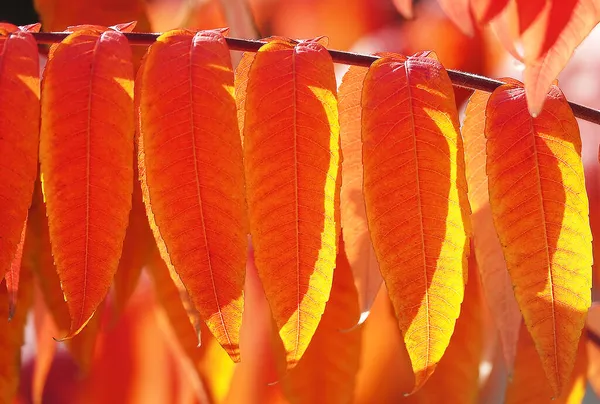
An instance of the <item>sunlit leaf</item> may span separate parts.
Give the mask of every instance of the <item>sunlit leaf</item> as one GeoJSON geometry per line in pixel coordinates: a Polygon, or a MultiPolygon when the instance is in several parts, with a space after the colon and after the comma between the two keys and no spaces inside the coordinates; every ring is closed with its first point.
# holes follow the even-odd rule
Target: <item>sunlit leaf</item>
{"type": "Polygon", "coordinates": [[[493,93],[488,101],[486,115],[487,160],[486,166],[492,215],[515,291],[515,295],[528,329],[532,336],[554,395],[559,396],[568,382],[575,358],[576,348],[590,303],[592,251],[588,212],[588,202],[585,190],[579,131],[573,113],[559,89],[554,85],[546,101],[545,108],[538,118],[532,118],[528,113],[524,89],[514,82],[502,86],[493,93]]]}
{"type": "Polygon", "coordinates": [[[251,233],[254,245],[256,265],[280,335],[286,350],[288,367],[293,367],[304,353],[318,325],[330,292],[339,231],[339,131],[335,79],[331,57],[323,46],[313,41],[302,42],[294,47],[287,43],[276,40],[263,46],[257,54],[250,70],[247,90],[244,132],[244,158],[251,233]]]}
{"type": "Polygon", "coordinates": [[[431,403],[448,403],[465,404],[470,403],[474,404],[478,402],[479,384],[479,369],[482,358],[484,337],[483,299],[477,266],[474,257],[469,256],[469,280],[466,286],[464,300],[461,306],[461,311],[448,347],[435,372],[421,390],[414,395],[410,401],[426,404],[431,403]]]}
{"type": "Polygon", "coordinates": [[[416,377],[414,391],[418,390],[431,375],[449,343],[460,310],[467,274],[468,241],[467,237],[469,209],[467,199],[462,140],[458,130],[458,119],[451,82],[442,66],[432,58],[396,56],[382,58],[373,63],[365,80],[362,98],[364,189],[369,229],[382,274],[395,309],[416,377]]]}
{"type": "Polygon", "coordinates": [[[532,114],[539,114],[550,86],[568,62],[576,48],[597,24],[600,20],[600,3],[596,0],[553,0],[551,6],[547,5],[542,13],[531,26],[522,36],[526,66],[524,74],[524,81],[529,109],[532,114]]]}

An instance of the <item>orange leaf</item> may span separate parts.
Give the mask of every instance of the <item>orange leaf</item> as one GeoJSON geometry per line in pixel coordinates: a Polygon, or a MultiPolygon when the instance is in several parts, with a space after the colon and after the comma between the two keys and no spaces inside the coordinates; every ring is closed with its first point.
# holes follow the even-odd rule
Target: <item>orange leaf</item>
{"type": "Polygon", "coordinates": [[[361,344],[361,328],[357,328],[351,331],[342,331],[353,326],[359,314],[358,296],[354,284],[349,262],[341,248],[337,257],[330,297],[320,323],[308,348],[296,367],[284,379],[287,395],[291,403],[348,403],[352,401],[356,376],[358,370],[361,344]]]}
{"type": "Polygon", "coordinates": [[[425,386],[411,398],[420,403],[474,403],[478,402],[479,384],[479,368],[483,352],[484,328],[482,291],[475,259],[471,256],[469,260],[469,281],[466,286],[464,300],[461,307],[461,312],[456,324],[455,330],[445,353],[431,378],[425,386]]]}
{"type": "Polygon", "coordinates": [[[529,110],[534,116],[540,113],[546,96],[553,82],[568,62],[576,48],[597,24],[600,20],[600,3],[596,0],[555,0],[547,3],[545,8],[527,30],[522,35],[522,39],[526,64],[524,75],[524,80],[529,110]]]}
{"type": "Polygon", "coordinates": [[[244,156],[250,224],[255,254],[255,263],[280,336],[286,351],[288,368],[294,367],[304,353],[318,325],[330,293],[339,231],[339,132],[335,77],[331,57],[322,45],[314,41],[301,42],[294,47],[286,42],[275,40],[263,46],[257,54],[250,70],[247,91],[244,136],[244,156]]]}
{"type": "MultiPolygon", "coordinates": [[[[34,261],[32,265],[32,272],[36,277],[43,295],[45,303],[52,316],[58,330],[63,334],[68,330],[70,323],[68,308],[63,295],[51,250],[47,216],[39,179],[35,182],[33,201],[28,216],[28,227],[27,232],[31,232],[31,242],[36,242],[35,250],[31,257],[34,261]],[[37,235],[37,239],[32,238],[37,235]]],[[[50,337],[57,337],[60,335],[57,334],[50,337]]],[[[30,238],[27,234],[25,238],[30,238]]]]}
{"type": "MultiPolygon", "coordinates": [[[[252,244],[250,239],[246,269],[245,288],[245,306],[242,323],[241,334],[241,350],[244,360],[237,365],[231,379],[226,381],[230,387],[226,398],[222,403],[231,404],[262,403],[284,403],[282,388],[281,376],[285,367],[285,354],[283,346],[276,331],[269,306],[255,266],[252,244]]],[[[211,369],[206,364],[205,368],[211,369]]],[[[211,385],[217,384],[211,381],[211,385]]]]}
{"type": "Polygon", "coordinates": [[[66,342],[70,354],[79,367],[79,369],[84,375],[88,373],[92,370],[96,348],[102,330],[103,316],[106,306],[105,300],[98,307],[96,313],[90,320],[85,328],[79,333],[67,341],[66,342]]]}
{"type": "MultiPolygon", "coordinates": [[[[129,217],[129,222],[123,245],[123,252],[120,259],[118,268],[114,278],[115,308],[118,315],[122,314],[125,307],[129,299],[132,295],[138,283],[142,269],[146,264],[155,245],[154,238],[147,219],[145,206],[143,202],[141,188],[139,182],[134,178],[132,201],[132,207],[129,217]]],[[[134,168],[134,174],[138,170],[134,168]]]]}
{"type": "Polygon", "coordinates": [[[243,145],[243,138],[245,117],[246,109],[245,109],[249,71],[256,54],[255,52],[245,52],[242,57],[235,71],[234,85],[235,91],[235,96],[237,112],[238,125],[243,145]]]}
{"type": "Polygon", "coordinates": [[[342,164],[342,181],[340,197],[340,211],[342,232],[346,254],[353,272],[357,289],[361,314],[359,324],[367,318],[371,307],[377,294],[381,287],[382,279],[378,264],[368,231],[368,226],[363,193],[363,172],[361,130],[361,98],[364,78],[367,73],[367,68],[352,65],[345,75],[339,88],[339,110],[340,132],[343,159],[342,164]]]}
{"type": "Polygon", "coordinates": [[[10,34],[0,36],[0,102],[2,106],[0,110],[0,152],[2,159],[0,166],[0,176],[2,183],[0,190],[0,259],[0,278],[4,277],[14,259],[23,231],[28,209],[31,204],[34,184],[37,173],[40,107],[39,68],[37,44],[31,33],[18,30],[10,34]]]}
{"type": "Polygon", "coordinates": [[[585,334],[583,334],[581,340],[573,347],[577,354],[573,371],[570,377],[566,382],[564,391],[557,399],[552,399],[553,391],[548,382],[542,375],[543,369],[534,343],[525,326],[520,327],[520,332],[514,371],[512,379],[509,383],[506,393],[506,404],[527,404],[531,403],[566,404],[578,404],[582,402],[586,388],[586,374],[588,365],[585,334]]]}
{"type": "Polygon", "coordinates": [[[135,130],[133,108],[133,70],[130,47],[123,34],[115,31],[104,32],[84,30],[72,34],[53,47],[44,72],[42,104],[43,117],[40,140],[40,154],[42,181],[46,201],[52,251],[71,317],[71,325],[68,337],[76,335],[87,323],[106,294],[117,269],[130,210],[133,179],[133,134],[135,130]]]}
{"type": "Polygon", "coordinates": [[[508,369],[512,369],[515,355],[519,329],[522,317],[514,295],[512,282],[508,273],[501,245],[496,232],[489,203],[488,180],[486,173],[486,163],[485,110],[490,94],[485,92],[475,91],[467,104],[464,123],[462,127],[462,134],[465,146],[465,161],[469,200],[472,211],[471,221],[473,232],[474,253],[476,258],[488,306],[500,335],[504,356],[508,369]]]}
{"type": "MultiPolygon", "coordinates": [[[[0,402],[5,403],[12,403],[17,391],[19,385],[21,362],[21,348],[24,342],[24,330],[28,313],[32,299],[32,282],[30,268],[26,263],[21,267],[21,278],[22,284],[18,292],[19,307],[10,323],[6,320],[8,316],[8,300],[6,284],[4,280],[0,283],[0,352],[2,352],[2,359],[0,362],[0,402]]],[[[26,254],[29,254],[29,247],[25,247],[26,254]]]]}
{"type": "MultiPolygon", "coordinates": [[[[246,103],[247,88],[248,84],[248,75],[256,54],[255,52],[244,52],[235,70],[235,95],[239,128],[243,144],[244,123],[246,111],[245,105],[246,103]]],[[[292,45],[293,45],[299,42],[297,41],[277,36],[272,36],[261,40],[269,42],[275,40],[283,41],[292,45]]],[[[326,46],[322,40],[325,37],[321,37],[316,41],[326,46]]]]}
{"type": "Polygon", "coordinates": [[[363,325],[360,367],[357,376],[355,398],[356,404],[387,403],[396,403],[404,401],[404,392],[412,388],[414,384],[414,376],[411,363],[403,341],[389,296],[384,285],[380,290],[372,308],[372,313],[363,325]]]}
{"type": "Polygon", "coordinates": [[[518,26],[519,22],[517,4],[515,0],[509,0],[504,10],[491,21],[490,20],[490,25],[503,47],[519,62],[524,62],[522,52],[517,51],[516,44],[519,40],[520,34],[518,26]]]}
{"type": "Polygon", "coordinates": [[[194,330],[199,326],[199,316],[196,310],[191,305],[189,301],[189,297],[183,286],[179,287],[173,280],[167,266],[157,251],[151,255],[149,262],[148,268],[153,279],[154,286],[157,299],[164,309],[170,324],[180,344],[184,351],[194,363],[200,360],[203,350],[198,349],[200,342],[198,333],[194,330]]]}
{"type": "Polygon", "coordinates": [[[538,118],[533,118],[528,114],[524,88],[514,83],[501,86],[490,97],[486,110],[487,169],[491,211],[520,308],[527,326],[534,340],[545,371],[555,396],[559,396],[569,379],[575,358],[576,347],[590,303],[592,251],[588,212],[588,202],[585,189],[579,132],[573,113],[558,87],[554,85],[546,101],[546,107],[538,118]]]}
{"type": "Polygon", "coordinates": [[[431,375],[449,343],[462,302],[467,273],[469,209],[467,199],[462,140],[458,130],[458,117],[451,82],[440,63],[431,58],[397,56],[381,58],[372,64],[364,83],[362,98],[364,189],[369,229],[382,274],[389,292],[415,373],[415,384],[413,392],[419,389],[431,375]]]}
{"type": "Polygon", "coordinates": [[[213,334],[235,362],[239,361],[239,332],[243,307],[243,288],[247,242],[247,221],[245,209],[242,152],[233,94],[234,80],[229,51],[224,38],[219,31],[192,32],[177,30],[162,35],[150,49],[144,61],[140,84],[140,172],[146,185],[144,200],[156,224],[153,228],[163,258],[179,275],[198,311],[213,334]],[[182,51],[188,57],[181,57],[182,51]]]}
{"type": "Polygon", "coordinates": [[[463,33],[469,36],[474,36],[474,26],[470,10],[470,0],[438,0],[441,7],[448,17],[461,29],[463,33]]]}

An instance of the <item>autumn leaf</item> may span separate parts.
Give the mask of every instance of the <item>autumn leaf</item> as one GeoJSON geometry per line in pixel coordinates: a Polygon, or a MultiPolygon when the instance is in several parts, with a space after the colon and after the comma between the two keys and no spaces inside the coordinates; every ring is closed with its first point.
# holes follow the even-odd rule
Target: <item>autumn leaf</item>
{"type": "Polygon", "coordinates": [[[261,47],[250,69],[247,89],[244,131],[244,158],[250,226],[254,246],[256,266],[280,336],[286,349],[288,369],[294,367],[304,353],[318,325],[330,292],[337,248],[337,237],[339,233],[339,131],[335,79],[331,57],[323,46],[314,41],[305,41],[295,46],[276,40],[261,47]]]}
{"type": "Polygon", "coordinates": [[[366,320],[376,296],[381,287],[382,279],[378,264],[369,234],[363,191],[363,162],[361,132],[361,100],[363,84],[368,68],[352,66],[344,76],[339,88],[339,110],[340,132],[343,159],[342,164],[342,181],[340,197],[340,211],[342,232],[344,241],[345,251],[354,275],[358,296],[361,315],[359,324],[366,320]]]}
{"type": "Polygon", "coordinates": [[[95,30],[81,30],[70,35],[52,48],[43,76],[42,109],[43,117],[40,139],[40,154],[42,183],[46,201],[52,251],[71,317],[71,326],[67,337],[75,336],[85,326],[108,291],[119,262],[130,210],[133,179],[133,136],[134,130],[133,99],[133,71],[130,46],[122,33],[110,30],[103,33],[95,30]]]}
{"type": "Polygon", "coordinates": [[[431,57],[382,57],[373,63],[365,79],[362,97],[362,128],[365,203],[371,236],[382,274],[395,310],[416,377],[413,392],[418,390],[431,375],[449,343],[460,308],[467,276],[468,230],[468,208],[462,141],[458,131],[458,119],[451,82],[442,66],[431,57]]]}
{"type": "MultiPolygon", "coordinates": [[[[228,380],[229,386],[227,395],[223,403],[232,404],[289,403],[283,396],[283,389],[285,362],[285,351],[276,329],[258,274],[254,261],[253,243],[249,242],[249,247],[246,268],[245,291],[245,304],[241,332],[241,350],[244,360],[235,367],[232,377],[228,380]]],[[[217,385],[217,381],[223,383],[223,379],[213,374],[208,379],[218,379],[211,381],[211,385],[217,385]]],[[[204,368],[210,373],[210,364],[207,362],[204,368]]]]}
{"type": "Polygon", "coordinates": [[[243,146],[243,139],[246,109],[245,109],[249,72],[255,57],[255,52],[244,52],[235,71],[234,83],[236,107],[237,113],[238,125],[243,146]]]}
{"type": "Polygon", "coordinates": [[[27,232],[31,232],[30,243],[36,242],[34,253],[30,256],[34,261],[32,264],[32,271],[42,293],[46,307],[51,314],[57,329],[61,334],[51,335],[47,338],[58,337],[68,331],[70,324],[70,320],[68,308],[64,299],[51,250],[49,235],[48,222],[45,205],[42,193],[39,178],[35,183],[33,199],[28,216],[28,225],[27,232]]]}
{"type": "Polygon", "coordinates": [[[539,377],[544,373],[536,348],[527,328],[523,325],[520,332],[514,371],[512,379],[509,383],[506,393],[506,404],[546,403],[551,404],[578,404],[582,402],[586,389],[587,361],[586,338],[584,333],[578,344],[575,344],[576,357],[573,372],[567,380],[563,393],[553,400],[554,393],[545,377],[539,377]]]}
{"type": "Polygon", "coordinates": [[[363,325],[360,364],[356,378],[355,401],[358,404],[385,403],[396,403],[405,401],[405,392],[410,390],[414,385],[414,376],[410,359],[404,343],[388,293],[384,285],[381,289],[372,307],[372,313],[363,325]]]}
{"type": "Polygon", "coordinates": [[[506,6],[509,0],[461,0],[457,1],[449,0],[438,0],[441,7],[451,20],[467,35],[474,35],[474,24],[484,25],[499,14],[506,6]]]}
{"type": "Polygon", "coordinates": [[[522,40],[526,65],[524,80],[528,104],[530,112],[535,115],[540,112],[547,92],[555,79],[570,59],[575,49],[596,25],[600,20],[600,4],[595,0],[562,0],[549,2],[535,21],[522,35],[522,40]]]}
{"type": "Polygon", "coordinates": [[[239,361],[239,331],[243,306],[243,287],[247,241],[247,220],[245,211],[242,152],[233,94],[234,79],[228,47],[220,31],[203,31],[196,33],[179,30],[163,34],[150,49],[143,64],[139,110],[141,123],[139,164],[147,189],[143,199],[154,218],[153,230],[166,263],[172,265],[186,287],[194,304],[210,330],[234,361],[239,361]],[[186,57],[177,56],[183,51],[186,57]]]}
{"type": "Polygon", "coordinates": [[[127,303],[134,292],[139,280],[144,265],[146,265],[155,246],[154,238],[147,219],[145,206],[143,202],[141,188],[137,178],[137,170],[134,165],[134,180],[132,198],[132,208],[129,215],[129,222],[123,244],[123,251],[120,259],[118,268],[114,278],[115,308],[118,316],[122,313],[127,303]]]}
{"type": "Polygon", "coordinates": [[[361,350],[361,328],[345,331],[353,326],[359,313],[358,297],[349,263],[342,248],[337,257],[330,297],[320,323],[307,350],[298,364],[283,380],[290,403],[352,403],[356,374],[358,370],[361,350]]]}
{"type": "Polygon", "coordinates": [[[546,96],[553,82],[569,61],[575,49],[597,24],[600,20],[600,4],[595,0],[537,0],[533,1],[515,0],[510,0],[504,11],[492,21],[492,25],[505,48],[518,59],[522,59],[516,50],[516,43],[522,44],[523,54],[522,58],[525,64],[524,80],[529,111],[534,116],[540,113],[546,96]]]}
{"type": "Polygon", "coordinates": [[[486,164],[491,210],[517,300],[528,329],[532,336],[554,395],[559,396],[568,382],[575,358],[576,348],[590,303],[592,251],[588,212],[588,202],[585,190],[579,131],[573,113],[559,89],[554,85],[546,100],[546,106],[538,118],[532,118],[528,113],[524,90],[517,82],[499,87],[491,96],[487,104],[486,117],[487,159],[486,164]]]}
{"type": "Polygon", "coordinates": [[[441,7],[448,16],[466,35],[470,36],[474,35],[474,26],[471,15],[470,4],[470,0],[438,0],[441,7]]]}
{"type": "Polygon", "coordinates": [[[0,265],[0,279],[4,277],[14,259],[23,234],[28,210],[32,200],[34,184],[37,172],[40,110],[39,66],[37,44],[31,33],[6,24],[4,35],[0,35],[0,102],[2,106],[0,110],[0,152],[2,159],[0,166],[0,176],[2,183],[0,190],[0,265]]]}
{"type": "Polygon", "coordinates": [[[496,232],[489,202],[488,185],[486,166],[485,110],[490,94],[485,92],[475,91],[467,104],[464,123],[461,129],[465,147],[465,161],[469,200],[472,211],[471,222],[472,223],[474,252],[477,262],[487,303],[500,336],[504,356],[508,370],[512,369],[516,352],[516,347],[522,316],[515,298],[511,279],[508,273],[501,245],[496,232]]]}
{"type": "Polygon", "coordinates": [[[191,305],[185,289],[181,290],[177,286],[172,279],[168,268],[156,250],[150,257],[148,268],[154,284],[155,294],[158,301],[163,308],[174,333],[178,340],[183,350],[194,363],[198,362],[202,356],[203,350],[198,349],[199,343],[198,335],[195,329],[197,325],[195,323],[199,322],[199,316],[196,310],[191,305]]]}

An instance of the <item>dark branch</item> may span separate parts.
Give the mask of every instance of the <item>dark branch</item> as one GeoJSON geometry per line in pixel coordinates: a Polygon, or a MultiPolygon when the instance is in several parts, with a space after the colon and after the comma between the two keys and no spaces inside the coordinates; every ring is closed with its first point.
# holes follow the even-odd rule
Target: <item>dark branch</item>
{"type": "MultiPolygon", "coordinates": [[[[447,72],[454,86],[470,89],[491,92],[503,83],[500,81],[469,73],[448,69],[447,72]]],[[[343,64],[364,66],[368,66],[379,57],[375,56],[334,50],[328,50],[334,62],[343,64]]],[[[257,40],[251,40],[227,37],[226,41],[231,50],[256,52],[265,42],[257,40]]],[[[600,125],[600,110],[597,110],[571,102],[569,102],[575,116],[581,119],[600,125]]],[[[160,34],[156,33],[124,33],[131,45],[149,45],[153,43],[160,34]]],[[[59,42],[66,37],[70,33],[60,32],[42,32],[38,33],[32,33],[39,43],[48,44],[59,42]]]]}

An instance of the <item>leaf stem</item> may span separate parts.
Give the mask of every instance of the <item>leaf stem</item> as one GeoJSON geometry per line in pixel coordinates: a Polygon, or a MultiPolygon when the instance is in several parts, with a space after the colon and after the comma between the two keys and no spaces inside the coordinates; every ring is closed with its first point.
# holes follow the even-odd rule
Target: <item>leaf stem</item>
{"type": "MultiPolygon", "coordinates": [[[[487,77],[470,73],[449,69],[447,69],[448,74],[454,86],[475,90],[479,90],[491,92],[504,83],[487,77]]],[[[329,53],[335,63],[363,66],[368,66],[379,58],[376,56],[329,49],[329,53]]],[[[255,40],[227,37],[226,40],[230,50],[256,52],[265,42],[259,40],[255,40]]],[[[600,125],[600,110],[593,109],[573,102],[569,102],[575,117],[600,125]]],[[[145,33],[133,32],[131,33],[124,33],[131,45],[149,45],[156,41],[160,33],[145,33]]],[[[62,41],[70,33],[66,32],[41,32],[32,34],[40,44],[50,44],[62,41]]]]}

